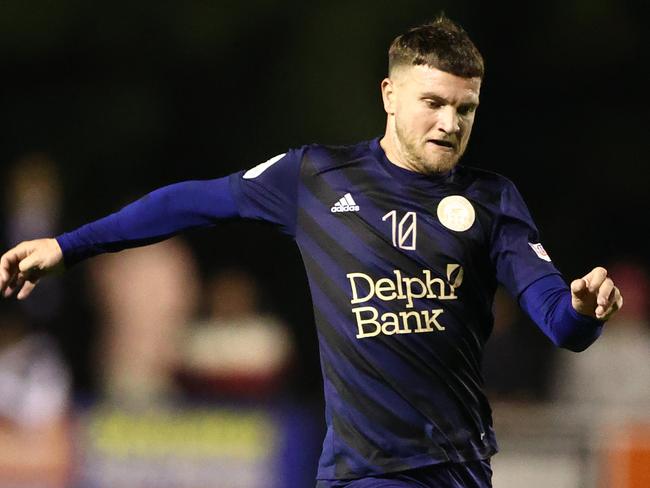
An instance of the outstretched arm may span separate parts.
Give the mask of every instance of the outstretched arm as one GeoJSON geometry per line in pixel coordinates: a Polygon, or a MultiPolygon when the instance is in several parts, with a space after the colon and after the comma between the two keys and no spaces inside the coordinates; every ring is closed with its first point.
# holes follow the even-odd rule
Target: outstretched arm
{"type": "Polygon", "coordinates": [[[570,288],[564,282],[559,275],[549,275],[534,282],[519,296],[519,304],[547,336],[557,345],[577,352],[584,350],[600,336],[605,321],[621,308],[623,301],[620,291],[607,276],[606,269],[598,267],[584,277],[573,281],[570,288]]]}
{"type": "Polygon", "coordinates": [[[64,234],[56,238],[63,252],[65,264],[68,267],[84,259],[105,252],[113,252],[128,248],[141,246],[160,241],[188,229],[213,225],[217,220],[239,216],[227,176],[219,179],[198,181],[188,181],[165,186],[150,193],[113,214],[83,226],[73,232],[64,234]]]}
{"type": "Polygon", "coordinates": [[[131,247],[141,246],[162,240],[190,228],[213,225],[216,220],[240,216],[229,185],[228,177],[213,180],[181,182],[158,189],[113,214],[83,226],[76,230],[56,237],[23,242],[6,252],[0,259],[0,292],[5,298],[17,294],[18,299],[25,299],[31,292],[40,278],[66,266],[70,266],[83,259],[105,252],[112,252],[131,247]]]}

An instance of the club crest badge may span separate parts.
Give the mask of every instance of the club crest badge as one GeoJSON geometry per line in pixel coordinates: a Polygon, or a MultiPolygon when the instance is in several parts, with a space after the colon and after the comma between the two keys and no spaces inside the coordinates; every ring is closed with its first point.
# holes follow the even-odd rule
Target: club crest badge
{"type": "Polygon", "coordinates": [[[474,223],[476,215],[473,207],[469,200],[462,196],[458,195],[452,195],[442,199],[438,205],[437,210],[437,217],[442,224],[449,229],[458,232],[462,232],[468,230],[474,223]]]}

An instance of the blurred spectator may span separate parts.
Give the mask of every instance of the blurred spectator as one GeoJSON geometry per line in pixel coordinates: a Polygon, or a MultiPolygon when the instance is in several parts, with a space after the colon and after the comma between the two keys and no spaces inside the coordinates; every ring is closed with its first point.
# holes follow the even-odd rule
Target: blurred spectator
{"type": "Polygon", "coordinates": [[[609,272],[624,296],[624,307],[606,324],[602,336],[589,348],[580,354],[562,353],[556,376],[556,395],[559,399],[571,402],[583,413],[596,416],[601,420],[612,418],[622,419],[637,412],[646,416],[650,410],[650,323],[649,319],[650,281],[646,270],[635,262],[620,261],[609,267],[609,272]]]}
{"type": "MultiPolygon", "coordinates": [[[[58,168],[55,162],[43,153],[32,153],[24,156],[13,163],[5,186],[5,211],[6,219],[5,238],[8,245],[12,246],[23,240],[28,240],[57,234],[59,230],[59,221],[62,203],[62,188],[58,168]]],[[[42,281],[29,299],[21,304],[33,325],[49,325],[61,311],[63,300],[63,292],[60,280],[55,278],[42,281]]]]}
{"type": "Polygon", "coordinates": [[[61,208],[61,184],[57,166],[47,155],[40,153],[33,153],[20,158],[13,164],[9,175],[5,203],[7,210],[7,236],[10,244],[14,245],[23,240],[31,239],[45,235],[52,235],[57,231],[61,208]]]}
{"type": "Polygon", "coordinates": [[[183,240],[176,238],[143,248],[139,248],[99,257],[88,263],[95,293],[94,298],[100,318],[101,336],[97,355],[102,377],[100,381],[105,392],[111,400],[146,402],[166,397],[173,392],[173,374],[178,355],[178,337],[195,312],[198,287],[196,263],[190,250],[183,240]]]}
{"type": "Polygon", "coordinates": [[[65,487],[70,466],[70,447],[68,425],[69,394],[71,386],[70,375],[54,342],[47,335],[30,333],[23,315],[14,302],[3,302],[0,311],[0,486],[24,486],[65,487]]]}
{"type": "Polygon", "coordinates": [[[260,311],[259,288],[254,278],[243,270],[231,269],[219,273],[210,280],[206,292],[207,318],[194,325],[189,331],[185,344],[180,375],[181,380],[191,393],[229,399],[262,399],[271,397],[280,392],[282,388],[284,375],[292,354],[292,345],[288,328],[276,318],[260,311]]]}
{"type": "MultiPolygon", "coordinates": [[[[61,487],[66,486],[70,465],[70,447],[68,427],[68,410],[70,405],[71,375],[57,344],[51,335],[51,330],[62,312],[64,295],[61,281],[55,278],[41,283],[29,300],[23,302],[7,301],[0,302],[0,486],[26,486],[61,487]]],[[[11,246],[21,241],[54,234],[59,230],[62,190],[57,166],[45,153],[30,153],[13,162],[3,185],[5,226],[2,230],[4,242],[11,246]]]]}
{"type": "Polygon", "coordinates": [[[494,310],[494,327],[484,352],[483,368],[486,392],[493,401],[515,401],[524,402],[545,400],[548,395],[551,366],[554,352],[552,343],[543,334],[533,322],[526,317],[513,299],[500,287],[495,295],[494,310]]]}

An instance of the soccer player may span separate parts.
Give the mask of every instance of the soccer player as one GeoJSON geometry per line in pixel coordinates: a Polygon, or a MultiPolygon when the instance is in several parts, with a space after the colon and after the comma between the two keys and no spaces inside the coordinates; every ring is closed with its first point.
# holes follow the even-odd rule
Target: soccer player
{"type": "Polygon", "coordinates": [[[580,352],[599,337],[604,322],[622,306],[622,296],[602,266],[567,285],[540,243],[537,229],[515,185],[501,175],[457,164],[467,146],[476,113],[484,67],[480,53],[461,27],[444,17],[397,36],[389,50],[389,76],[380,83],[387,122],[384,137],[341,147],[310,145],[287,151],[249,170],[214,180],[185,182],[161,188],[112,215],[55,238],[23,242],[3,255],[0,262],[0,292],[26,299],[41,276],[94,255],[155,242],[192,227],[213,225],[219,219],[237,217],[270,221],[295,239],[306,267],[318,333],[326,403],[327,428],[317,477],[319,487],[490,487],[491,481],[490,458],[497,450],[489,405],[482,391],[481,352],[493,326],[492,305],[496,286],[501,283],[556,345],[580,352]]]}

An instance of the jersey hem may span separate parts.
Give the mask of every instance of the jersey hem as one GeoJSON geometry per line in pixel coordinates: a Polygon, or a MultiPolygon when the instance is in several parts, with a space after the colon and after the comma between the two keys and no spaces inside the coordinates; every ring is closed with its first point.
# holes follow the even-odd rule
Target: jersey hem
{"type": "Polygon", "coordinates": [[[446,463],[463,463],[488,459],[499,451],[495,446],[487,446],[484,451],[475,452],[477,456],[465,457],[464,451],[458,452],[455,460],[447,456],[443,458],[433,454],[425,454],[404,458],[396,459],[394,463],[391,463],[381,467],[377,470],[360,473],[351,473],[345,476],[338,476],[325,474],[320,469],[316,476],[316,480],[329,481],[354,480],[368,476],[378,476],[416,469],[422,468],[428,466],[446,463]]]}

